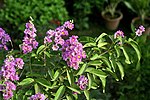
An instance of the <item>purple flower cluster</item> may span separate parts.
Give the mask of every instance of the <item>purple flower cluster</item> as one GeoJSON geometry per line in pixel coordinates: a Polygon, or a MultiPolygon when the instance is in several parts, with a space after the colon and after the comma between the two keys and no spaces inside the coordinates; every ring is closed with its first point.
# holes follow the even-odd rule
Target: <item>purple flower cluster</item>
{"type": "Polygon", "coordinates": [[[123,37],[122,38],[124,37],[124,33],[120,30],[119,29],[116,33],[115,31],[114,37],[115,39],[119,37],[123,37]]]}
{"type": "Polygon", "coordinates": [[[64,36],[68,36],[68,30],[67,29],[73,30],[72,29],[74,28],[74,24],[70,21],[68,21],[64,23],[65,24],[59,27],[54,30],[51,30],[47,31],[46,35],[47,33],[47,35],[44,39],[44,44],[49,43],[51,43],[53,39],[54,43],[52,47],[53,50],[56,51],[59,49],[59,45],[61,45],[61,47],[64,43],[63,35],[64,36]]]}
{"type": "Polygon", "coordinates": [[[7,45],[6,47],[7,42],[11,41],[10,36],[7,34],[5,32],[1,27],[0,30],[0,49],[5,48],[3,49],[8,50],[7,45]]]}
{"type": "Polygon", "coordinates": [[[73,67],[73,69],[77,70],[79,67],[79,62],[81,62],[82,58],[86,58],[86,55],[84,50],[83,49],[83,45],[79,42],[78,42],[77,38],[79,37],[77,36],[73,36],[71,37],[65,41],[64,45],[62,45],[61,51],[62,49],[62,54],[63,60],[67,61],[68,66],[73,67]]]}
{"type": "Polygon", "coordinates": [[[87,77],[86,77],[83,75],[81,75],[78,80],[77,84],[81,90],[82,90],[86,89],[87,83],[88,85],[88,81],[87,77]]]}
{"type": "Polygon", "coordinates": [[[144,31],[145,33],[145,29],[142,25],[140,26],[139,27],[136,31],[137,32],[135,32],[137,36],[141,36],[144,31]]]}
{"type": "Polygon", "coordinates": [[[36,94],[31,96],[30,99],[31,100],[45,100],[46,96],[45,98],[44,94],[38,93],[36,94]]]}
{"type": "Polygon", "coordinates": [[[36,49],[38,45],[38,43],[35,39],[36,36],[35,31],[36,33],[36,28],[35,28],[33,23],[29,22],[27,23],[26,24],[26,28],[24,32],[25,35],[23,41],[22,47],[23,53],[27,54],[27,53],[31,52],[33,48],[36,49]]]}
{"type": "Polygon", "coordinates": [[[4,85],[1,85],[0,87],[0,91],[3,91],[3,98],[6,100],[10,99],[13,95],[13,90],[16,90],[16,85],[12,82],[18,80],[19,80],[18,73],[17,75],[16,68],[21,69],[23,68],[24,63],[22,59],[20,58],[15,58],[12,56],[8,56],[4,61],[4,65],[3,65],[1,70],[0,73],[1,76],[0,77],[4,78],[4,85]]]}

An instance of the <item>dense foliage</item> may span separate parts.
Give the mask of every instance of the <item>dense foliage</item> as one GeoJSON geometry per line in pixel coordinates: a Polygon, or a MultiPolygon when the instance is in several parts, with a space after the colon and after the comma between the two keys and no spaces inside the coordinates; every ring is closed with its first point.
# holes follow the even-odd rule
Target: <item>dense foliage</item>
{"type": "MultiPolygon", "coordinates": [[[[85,37],[81,38],[80,41],[85,44],[83,46],[78,40],[78,36],[72,36],[68,37],[69,33],[74,27],[73,21],[67,21],[61,26],[60,26],[54,30],[51,29],[46,32],[46,35],[43,41],[43,45],[38,46],[38,42],[36,40],[36,33],[37,31],[31,19],[30,21],[26,23],[26,28],[24,31],[24,37],[23,42],[20,46],[21,51],[13,50],[13,45],[10,38],[5,31],[1,28],[1,49],[7,50],[7,42],[11,42],[12,49],[9,52],[5,51],[2,52],[7,52],[6,57],[0,71],[1,79],[0,91],[4,94],[2,95],[5,100],[12,98],[14,100],[18,99],[25,100],[29,99],[33,100],[36,98],[41,100],[45,100],[46,98],[50,100],[52,99],[56,100],[63,99],[80,99],[80,94],[84,94],[87,100],[91,99],[90,91],[99,88],[104,92],[106,87],[107,78],[112,77],[117,81],[123,80],[124,76],[124,66],[135,64],[138,71],[140,63],[141,56],[137,42],[130,38],[126,38],[124,33],[120,30],[115,33],[114,36],[110,36],[103,32],[99,37],[95,38],[85,37]],[[137,55],[134,58],[128,54],[133,52],[137,55]],[[6,43],[2,42],[7,39],[6,43]]],[[[135,36],[141,36],[143,31],[145,31],[144,27],[140,26],[136,31],[135,36]]]]}

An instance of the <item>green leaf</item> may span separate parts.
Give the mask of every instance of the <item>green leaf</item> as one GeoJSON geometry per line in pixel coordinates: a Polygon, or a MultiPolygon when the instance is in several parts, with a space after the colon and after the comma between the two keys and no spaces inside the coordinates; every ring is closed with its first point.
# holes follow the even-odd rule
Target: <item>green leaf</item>
{"type": "Polygon", "coordinates": [[[119,47],[115,45],[114,47],[116,51],[118,59],[120,56],[120,51],[119,47]]]}
{"type": "Polygon", "coordinates": [[[126,58],[125,61],[127,64],[131,64],[130,59],[129,61],[129,57],[127,53],[123,47],[120,47],[121,50],[122,48],[125,58],[126,58]]]}
{"type": "Polygon", "coordinates": [[[88,62],[88,65],[99,66],[101,66],[103,62],[100,60],[96,60],[88,62]]]}
{"type": "Polygon", "coordinates": [[[48,57],[50,58],[50,54],[46,51],[44,51],[44,54],[48,57]]]}
{"type": "Polygon", "coordinates": [[[117,76],[116,73],[115,73],[109,68],[104,69],[111,74],[116,80],[116,81],[120,81],[119,80],[117,76]]]}
{"type": "Polygon", "coordinates": [[[84,48],[88,47],[92,47],[96,46],[96,43],[87,43],[82,47],[84,48]]]}
{"type": "Polygon", "coordinates": [[[55,73],[52,80],[50,81],[56,81],[54,80],[58,79],[59,75],[60,77],[61,71],[58,69],[55,73]]]}
{"type": "Polygon", "coordinates": [[[88,80],[88,90],[90,90],[93,82],[92,81],[92,75],[88,73],[87,72],[88,80]]]}
{"type": "Polygon", "coordinates": [[[132,40],[130,37],[128,41],[130,41],[128,43],[133,47],[136,52],[138,59],[140,62],[141,56],[140,49],[137,42],[133,40],[132,40]]]}
{"type": "Polygon", "coordinates": [[[95,60],[100,58],[98,54],[93,55],[90,59],[91,60],[95,60]]]}
{"type": "Polygon", "coordinates": [[[108,44],[107,42],[98,42],[98,45],[96,45],[100,48],[108,44]]]}
{"type": "Polygon", "coordinates": [[[45,47],[45,45],[41,45],[37,50],[36,54],[39,54],[45,47]]]}
{"type": "Polygon", "coordinates": [[[97,69],[89,67],[90,68],[85,69],[87,70],[85,71],[95,75],[101,77],[105,77],[103,78],[107,77],[106,73],[99,69],[97,69]]]}
{"type": "Polygon", "coordinates": [[[76,75],[80,75],[83,74],[87,66],[87,63],[84,63],[76,75]]]}
{"type": "Polygon", "coordinates": [[[67,88],[73,91],[74,92],[78,92],[76,93],[80,94],[82,93],[78,90],[72,87],[67,86],[67,88]]]}
{"type": "Polygon", "coordinates": [[[88,90],[84,90],[84,94],[87,100],[91,100],[90,99],[89,91],[88,90]]]}
{"type": "Polygon", "coordinates": [[[100,77],[102,84],[103,89],[103,93],[105,93],[106,80],[106,77],[100,77]]]}
{"type": "Polygon", "coordinates": [[[45,79],[43,78],[39,78],[35,80],[37,81],[36,82],[45,87],[50,88],[51,88],[51,83],[45,79]]]}
{"type": "Polygon", "coordinates": [[[107,35],[106,33],[102,33],[96,40],[97,43],[101,38],[102,38],[107,35]]]}
{"type": "Polygon", "coordinates": [[[63,85],[64,86],[60,86],[56,93],[54,100],[61,100],[61,98],[65,92],[66,87],[63,85]]]}
{"type": "Polygon", "coordinates": [[[72,72],[68,73],[70,72],[67,70],[67,74],[68,80],[70,84],[71,86],[72,84],[74,79],[73,76],[72,72]]]}
{"type": "Polygon", "coordinates": [[[39,88],[38,84],[34,84],[34,87],[35,93],[39,93],[40,92],[40,88],[39,88]]]}
{"type": "Polygon", "coordinates": [[[19,83],[18,85],[24,86],[22,85],[28,85],[34,82],[34,79],[30,78],[26,78],[24,79],[20,82],[19,83]]]}
{"type": "Polygon", "coordinates": [[[124,70],[122,64],[120,62],[116,62],[116,65],[117,63],[121,76],[122,81],[124,77],[124,70]]]}
{"type": "Polygon", "coordinates": [[[109,61],[106,57],[102,56],[100,58],[111,70],[111,66],[109,61]]]}
{"type": "Polygon", "coordinates": [[[115,72],[116,64],[115,58],[114,58],[113,54],[111,54],[110,53],[109,60],[114,72],[115,72]]]}

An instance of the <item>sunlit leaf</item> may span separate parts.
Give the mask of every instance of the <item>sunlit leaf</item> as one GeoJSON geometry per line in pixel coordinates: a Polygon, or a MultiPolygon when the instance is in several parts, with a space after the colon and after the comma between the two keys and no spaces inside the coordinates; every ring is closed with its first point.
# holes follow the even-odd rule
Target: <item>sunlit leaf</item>
{"type": "Polygon", "coordinates": [[[117,63],[121,76],[122,81],[124,77],[124,70],[122,64],[120,62],[116,62],[116,65],[117,63]]]}
{"type": "Polygon", "coordinates": [[[88,72],[97,76],[102,77],[107,77],[106,73],[99,69],[97,69],[89,67],[89,68],[86,69],[86,72],[88,72]]]}
{"type": "Polygon", "coordinates": [[[98,66],[101,66],[103,62],[100,60],[92,60],[94,61],[90,61],[89,60],[88,65],[98,66]]]}
{"type": "Polygon", "coordinates": [[[87,72],[88,80],[88,90],[91,88],[92,84],[92,75],[88,73],[87,72]]]}
{"type": "Polygon", "coordinates": [[[97,43],[101,38],[102,38],[107,35],[106,33],[102,33],[96,40],[97,43]]]}
{"type": "Polygon", "coordinates": [[[73,79],[73,75],[71,71],[70,73],[67,69],[67,77],[70,84],[71,86],[73,82],[74,77],[73,79]]]}
{"type": "Polygon", "coordinates": [[[50,88],[51,88],[51,83],[45,79],[43,78],[39,78],[35,80],[37,81],[36,82],[45,87],[50,88]]]}
{"type": "Polygon", "coordinates": [[[18,85],[22,85],[20,86],[24,85],[28,85],[34,82],[34,79],[30,78],[26,78],[24,79],[20,82],[19,83],[18,85]]]}
{"type": "Polygon", "coordinates": [[[61,71],[59,70],[57,70],[54,75],[52,80],[50,81],[56,81],[54,80],[58,79],[59,75],[60,77],[61,71]]]}
{"type": "Polygon", "coordinates": [[[90,99],[89,91],[88,90],[84,90],[84,94],[87,100],[91,100],[90,99]]]}
{"type": "Polygon", "coordinates": [[[37,50],[36,54],[39,54],[45,47],[45,45],[41,45],[37,50]]]}
{"type": "Polygon", "coordinates": [[[63,85],[64,86],[60,86],[56,93],[54,100],[61,100],[61,97],[64,95],[66,87],[63,85]]]}
{"type": "Polygon", "coordinates": [[[96,46],[96,43],[87,43],[82,47],[84,48],[88,47],[92,47],[96,46]]]}
{"type": "Polygon", "coordinates": [[[85,64],[82,65],[82,66],[76,75],[82,75],[80,74],[84,73],[85,70],[87,66],[86,62],[85,64]]]}
{"type": "Polygon", "coordinates": [[[129,59],[129,57],[127,53],[123,47],[121,47],[119,48],[123,50],[123,53],[126,59],[125,58],[125,62],[128,64],[132,64],[131,63],[129,59]]]}
{"type": "Polygon", "coordinates": [[[108,44],[107,42],[98,42],[98,45],[96,45],[100,48],[108,44]]]}
{"type": "Polygon", "coordinates": [[[79,94],[80,94],[82,93],[78,90],[72,87],[67,86],[67,88],[73,91],[74,92],[75,92],[79,94]]]}
{"type": "Polygon", "coordinates": [[[95,60],[100,58],[98,54],[93,55],[90,59],[91,60],[95,60]]]}

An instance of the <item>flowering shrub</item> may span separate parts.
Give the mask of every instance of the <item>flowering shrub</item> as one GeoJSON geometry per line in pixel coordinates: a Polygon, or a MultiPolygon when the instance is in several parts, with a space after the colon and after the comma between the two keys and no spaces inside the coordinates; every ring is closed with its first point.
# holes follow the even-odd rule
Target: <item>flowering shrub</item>
{"type": "MultiPolygon", "coordinates": [[[[65,99],[70,100],[79,98],[78,95],[83,94],[85,95],[86,99],[90,100],[90,90],[99,88],[102,84],[102,89],[105,93],[106,79],[108,77],[114,77],[118,81],[124,78],[124,69],[123,65],[128,64],[137,63],[137,68],[139,67],[141,55],[139,49],[137,42],[130,38],[128,40],[122,30],[120,30],[115,33],[114,36],[110,36],[103,32],[98,38],[93,38],[87,37],[81,38],[79,43],[78,36],[74,36],[68,37],[69,33],[74,27],[73,21],[68,21],[54,30],[48,30],[44,39],[43,44],[38,47],[38,43],[35,38],[36,38],[36,29],[31,20],[26,25],[25,34],[23,42],[20,46],[21,51],[10,50],[6,49],[6,43],[2,44],[5,50],[9,50],[5,60],[0,72],[0,90],[3,94],[3,99],[6,100],[10,99],[15,100],[49,100],[53,99],[56,100],[65,99]],[[133,50],[137,55],[137,59],[130,56],[130,51],[128,51],[129,48],[133,50]],[[117,73],[120,72],[120,75],[117,73]]],[[[11,42],[11,40],[8,35],[2,35],[8,38],[0,37],[1,41],[11,42]]],[[[135,34],[139,36],[143,30],[140,27],[135,34]],[[141,32],[138,34],[139,30],[141,32]]],[[[5,34],[4,30],[1,28],[0,34],[5,34]]],[[[12,42],[12,47],[13,48],[12,42]]]]}

